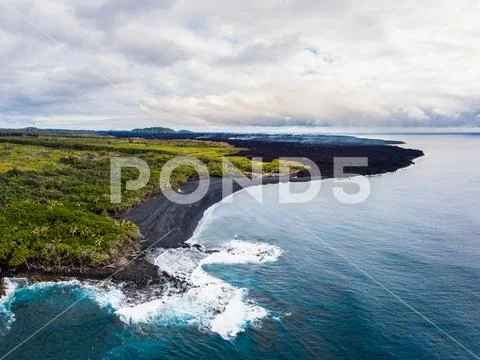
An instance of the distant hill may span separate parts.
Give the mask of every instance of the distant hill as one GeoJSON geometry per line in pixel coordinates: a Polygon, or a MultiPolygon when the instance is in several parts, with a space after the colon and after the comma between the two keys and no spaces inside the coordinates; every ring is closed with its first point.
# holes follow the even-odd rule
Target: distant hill
{"type": "Polygon", "coordinates": [[[147,128],[138,128],[134,129],[131,131],[132,133],[147,134],[156,134],[171,133],[175,133],[176,131],[170,128],[160,127],[151,127],[147,128]]]}

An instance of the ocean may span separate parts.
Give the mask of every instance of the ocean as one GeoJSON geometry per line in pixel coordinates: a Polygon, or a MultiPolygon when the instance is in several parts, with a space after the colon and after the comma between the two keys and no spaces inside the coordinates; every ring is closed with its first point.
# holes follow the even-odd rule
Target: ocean
{"type": "MultiPolygon", "coordinates": [[[[77,282],[27,284],[23,279],[6,279],[7,295],[0,299],[0,359],[101,359],[288,359],[479,359],[480,353],[480,170],[479,162],[480,136],[472,134],[379,135],[378,137],[406,141],[406,146],[423,150],[427,156],[416,160],[416,165],[396,172],[369,178],[371,191],[367,200],[359,204],[342,204],[333,195],[333,187],[339,186],[332,180],[322,180],[320,194],[305,204],[278,204],[279,184],[244,190],[207,210],[191,241],[217,251],[206,254],[193,249],[158,250],[148,255],[162,270],[184,280],[189,285],[183,293],[176,289],[155,298],[129,295],[113,284],[98,286],[77,282]],[[255,198],[261,191],[264,196],[261,204],[255,198]]],[[[297,192],[307,184],[290,184],[297,192]]]]}

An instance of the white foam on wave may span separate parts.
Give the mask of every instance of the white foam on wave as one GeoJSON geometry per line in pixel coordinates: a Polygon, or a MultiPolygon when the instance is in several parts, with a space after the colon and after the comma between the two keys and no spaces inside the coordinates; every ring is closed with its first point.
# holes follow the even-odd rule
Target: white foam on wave
{"type": "Polygon", "coordinates": [[[73,291],[78,291],[78,299],[86,297],[96,302],[101,307],[106,307],[117,308],[124,301],[125,297],[120,287],[117,286],[111,283],[107,283],[95,281],[83,282],[76,279],[70,279],[72,280],[56,281],[48,281],[33,283],[26,283],[17,285],[16,290],[33,291],[31,292],[55,288],[69,288],[73,291]]]}
{"type": "Polygon", "coordinates": [[[116,312],[121,319],[127,323],[131,324],[143,322],[180,323],[195,325],[202,329],[215,332],[225,339],[230,339],[234,337],[249,325],[257,322],[268,315],[267,310],[257,304],[252,300],[247,298],[248,290],[243,288],[236,288],[220,279],[210,275],[203,269],[203,265],[210,264],[243,264],[250,263],[259,264],[276,261],[282,252],[280,248],[270,244],[233,240],[223,245],[217,252],[206,254],[194,248],[184,249],[169,249],[162,252],[155,258],[154,262],[160,270],[188,284],[187,291],[181,292],[172,291],[155,300],[145,303],[119,308],[116,312]]]}
{"type": "Polygon", "coordinates": [[[17,288],[18,284],[15,280],[7,278],[3,278],[3,284],[5,293],[0,299],[0,323],[4,331],[10,329],[11,324],[15,321],[15,315],[11,310],[11,306],[14,300],[14,296],[16,288],[17,288]]]}
{"type": "Polygon", "coordinates": [[[15,315],[10,308],[15,301],[16,296],[19,291],[25,291],[35,293],[56,288],[70,288],[73,292],[77,292],[78,299],[88,298],[97,303],[99,307],[115,309],[121,306],[125,300],[125,296],[120,287],[111,283],[89,282],[82,282],[76,279],[61,281],[50,281],[31,283],[26,278],[3,278],[4,283],[5,295],[0,298],[0,312],[1,330],[8,330],[15,319],[15,315]]]}
{"type": "Polygon", "coordinates": [[[89,284],[82,283],[81,285],[84,295],[96,302],[98,306],[102,308],[106,308],[117,309],[125,302],[126,296],[123,292],[120,286],[111,283],[105,284],[103,282],[101,287],[98,287],[98,284],[93,283],[89,284]]]}
{"type": "Polygon", "coordinates": [[[0,304],[4,304],[9,301],[12,297],[18,285],[18,282],[13,279],[8,278],[4,278],[3,280],[4,284],[5,295],[0,298],[0,304]]]}
{"type": "Polygon", "coordinates": [[[223,312],[210,321],[212,331],[217,333],[225,339],[233,338],[249,324],[257,321],[267,316],[268,312],[262,307],[255,305],[248,300],[246,300],[246,289],[237,289],[233,297],[229,301],[223,312]]]}

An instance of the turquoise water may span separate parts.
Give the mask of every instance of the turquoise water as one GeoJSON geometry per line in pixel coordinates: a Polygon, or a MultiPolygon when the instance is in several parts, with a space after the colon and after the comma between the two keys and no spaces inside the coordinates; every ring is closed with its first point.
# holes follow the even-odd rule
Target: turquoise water
{"type": "MultiPolygon", "coordinates": [[[[193,240],[210,248],[218,248],[220,252],[207,256],[186,250],[152,254],[151,258],[167,271],[189,281],[193,287],[185,294],[172,293],[157,300],[130,300],[116,287],[98,290],[93,286],[85,287],[76,282],[28,286],[14,279],[9,282],[10,294],[0,305],[0,357],[76,300],[82,299],[78,304],[10,354],[8,358],[148,359],[189,359],[193,356],[215,359],[322,359],[355,358],[474,359],[480,352],[480,216],[478,210],[480,195],[480,171],[477,159],[480,147],[480,135],[404,135],[388,137],[407,141],[407,146],[423,149],[428,156],[418,160],[416,165],[395,173],[370,178],[371,194],[366,202],[354,205],[341,204],[332,195],[332,180],[323,181],[320,196],[306,204],[277,204],[278,185],[263,186],[264,203],[260,204],[249,194],[261,191],[257,188],[234,195],[232,203],[223,203],[208,212],[193,240]]],[[[298,189],[306,184],[294,184],[298,189]]]]}

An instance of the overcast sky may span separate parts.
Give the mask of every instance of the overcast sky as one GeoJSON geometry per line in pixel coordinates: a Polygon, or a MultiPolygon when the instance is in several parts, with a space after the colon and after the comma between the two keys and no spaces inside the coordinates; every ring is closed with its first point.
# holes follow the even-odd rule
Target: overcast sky
{"type": "Polygon", "coordinates": [[[0,0],[0,127],[18,127],[31,126],[64,128],[127,129],[146,126],[168,126],[178,129],[240,129],[245,126],[289,126],[480,126],[480,2],[459,0],[435,1],[252,0],[0,0]]]}

